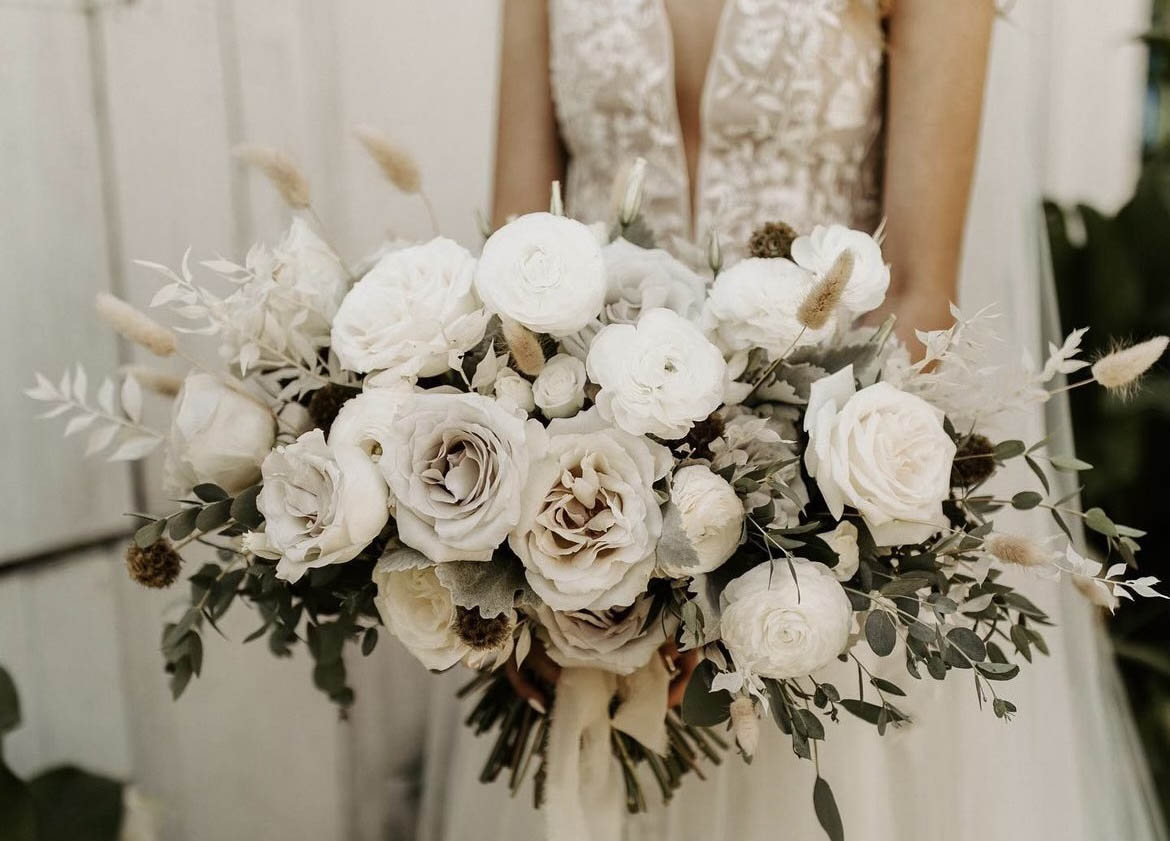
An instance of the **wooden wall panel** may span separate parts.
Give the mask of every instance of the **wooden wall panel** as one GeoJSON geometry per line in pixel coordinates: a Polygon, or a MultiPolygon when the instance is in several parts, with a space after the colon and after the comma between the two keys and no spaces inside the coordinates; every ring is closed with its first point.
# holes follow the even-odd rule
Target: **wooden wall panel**
{"type": "Polygon", "coordinates": [[[81,15],[0,6],[0,165],[0,286],[6,302],[0,308],[0,335],[4,336],[0,367],[0,430],[0,496],[5,502],[0,508],[0,562],[83,542],[127,528],[123,513],[130,509],[130,476],[126,465],[82,460],[85,434],[62,443],[63,420],[33,421],[46,405],[32,402],[22,392],[38,369],[56,382],[67,365],[84,358],[92,381],[97,373],[117,365],[117,341],[92,315],[94,293],[110,288],[109,259],[98,134],[94,122],[86,20],[81,15]]]}

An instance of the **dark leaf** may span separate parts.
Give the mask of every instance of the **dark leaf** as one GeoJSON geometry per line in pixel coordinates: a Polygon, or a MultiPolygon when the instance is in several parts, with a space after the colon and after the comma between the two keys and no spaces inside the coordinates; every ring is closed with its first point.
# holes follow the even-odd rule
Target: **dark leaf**
{"type": "Polygon", "coordinates": [[[196,518],[196,527],[203,532],[211,532],[227,523],[230,518],[231,500],[225,499],[211,503],[204,507],[198,514],[196,518]]]}
{"type": "Polygon", "coordinates": [[[1012,506],[1018,510],[1029,510],[1034,508],[1040,504],[1043,500],[1043,496],[1037,492],[1031,491],[1023,491],[1016,494],[1012,497],[1012,506]]]}
{"type": "Polygon", "coordinates": [[[377,628],[371,627],[364,632],[361,643],[361,652],[363,656],[367,656],[373,652],[378,642],[378,632],[377,628]]]}
{"type": "Polygon", "coordinates": [[[796,708],[793,713],[793,726],[799,733],[807,738],[817,740],[824,739],[825,735],[824,726],[816,715],[810,710],[803,708],[796,708]]]}
{"type": "Polygon", "coordinates": [[[880,656],[887,656],[893,651],[897,640],[897,633],[893,622],[885,611],[875,610],[870,612],[866,620],[864,628],[867,641],[874,653],[880,656]]]}
{"type": "Polygon", "coordinates": [[[193,490],[196,496],[202,501],[206,503],[211,503],[228,499],[229,495],[226,491],[215,484],[211,483],[203,483],[195,486],[193,490]]]}
{"type": "Polygon", "coordinates": [[[681,707],[683,719],[688,725],[710,727],[719,724],[728,719],[731,699],[730,694],[724,690],[712,692],[710,687],[717,668],[707,659],[699,664],[687,686],[681,707]]]}
{"type": "Polygon", "coordinates": [[[118,838],[123,818],[123,786],[120,782],[92,774],[71,765],[47,771],[30,781],[29,788],[36,807],[38,841],[114,841],[118,838]]]}
{"type": "Polygon", "coordinates": [[[983,661],[986,657],[986,648],[982,639],[971,629],[963,627],[954,627],[947,633],[946,638],[950,643],[972,661],[977,662],[983,661]]]}
{"type": "Polygon", "coordinates": [[[29,787],[10,770],[0,757],[0,838],[4,841],[39,841],[37,828],[35,803],[29,787]]]}
{"type": "Polygon", "coordinates": [[[882,692],[898,696],[906,696],[905,691],[895,684],[889,681],[879,677],[871,677],[870,683],[882,692]]]}
{"type": "Polygon", "coordinates": [[[172,540],[180,540],[188,536],[195,530],[197,517],[200,509],[196,507],[190,507],[170,516],[167,521],[169,526],[168,533],[172,540]]]}
{"type": "Polygon", "coordinates": [[[852,714],[872,724],[876,725],[881,713],[881,707],[874,704],[856,699],[842,699],[839,704],[852,714]]]}
{"type": "Polygon", "coordinates": [[[1025,460],[1028,466],[1037,477],[1041,483],[1046,493],[1051,493],[1051,489],[1046,475],[1042,467],[1030,456],[1025,456],[1025,460]]]}
{"type": "Polygon", "coordinates": [[[995,447],[993,453],[994,458],[999,461],[1005,461],[1019,456],[1025,453],[1026,448],[1023,442],[1018,440],[1008,440],[999,443],[995,447]]]}
{"type": "Polygon", "coordinates": [[[814,809],[819,822],[830,841],[844,841],[844,831],[841,817],[834,796],[828,782],[818,775],[814,784],[813,797],[814,809]]]}
{"type": "Polygon", "coordinates": [[[162,537],[167,524],[166,519],[159,519],[141,527],[135,532],[134,539],[135,544],[141,549],[145,549],[153,545],[162,537]]]}
{"type": "Polygon", "coordinates": [[[10,674],[0,665],[0,736],[18,727],[21,722],[21,713],[19,697],[15,684],[10,674]]]}
{"type": "Polygon", "coordinates": [[[236,496],[230,507],[230,515],[232,519],[251,529],[257,529],[264,521],[263,515],[259,511],[256,504],[257,497],[261,489],[259,484],[246,489],[236,496]]]}

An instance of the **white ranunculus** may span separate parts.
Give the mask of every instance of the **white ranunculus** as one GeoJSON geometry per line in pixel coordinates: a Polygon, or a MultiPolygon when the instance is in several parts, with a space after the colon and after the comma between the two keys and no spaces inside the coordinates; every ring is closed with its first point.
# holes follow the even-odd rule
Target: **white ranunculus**
{"type": "Polygon", "coordinates": [[[840,305],[852,317],[877,309],[884,301],[890,282],[890,271],[883,258],[878,243],[868,234],[839,225],[815,227],[809,235],[799,237],[792,243],[792,258],[798,265],[817,276],[825,275],[845,250],[851,251],[854,262],[852,272],[842,294],[840,305]]]}
{"type": "Polygon", "coordinates": [[[257,361],[269,366],[284,366],[288,355],[311,359],[317,350],[329,344],[330,326],[348,287],[349,277],[339,258],[312,230],[303,219],[294,220],[287,234],[275,248],[256,246],[247,254],[246,265],[251,277],[221,304],[222,312],[229,317],[231,328],[224,333],[226,352],[249,368],[257,361]]]}
{"type": "Polygon", "coordinates": [[[545,433],[538,422],[529,420],[493,399],[476,394],[431,392],[410,395],[386,440],[378,466],[394,494],[400,540],[436,562],[464,560],[486,561],[520,519],[521,496],[531,460],[541,455],[545,433]]]}
{"type": "Polygon", "coordinates": [[[737,667],[759,677],[781,679],[802,677],[813,673],[832,662],[847,646],[851,623],[851,607],[844,589],[826,566],[797,558],[790,562],[762,563],[728,584],[721,595],[720,634],[737,667]]]}
{"type": "Polygon", "coordinates": [[[549,656],[562,667],[596,668],[619,674],[630,674],[645,665],[660,647],[672,637],[680,621],[667,611],[647,625],[654,598],[644,593],[630,605],[599,611],[557,612],[543,604],[536,613],[543,629],[542,634],[549,656]]]}
{"type": "Polygon", "coordinates": [[[532,386],[533,400],[547,418],[558,418],[571,416],[577,413],[583,405],[585,398],[584,388],[587,380],[585,366],[582,361],[568,354],[558,354],[545,363],[544,367],[537,376],[532,386]]]}
{"type": "Polygon", "coordinates": [[[376,463],[386,449],[402,408],[413,392],[409,389],[385,388],[375,388],[366,390],[347,401],[339,411],[330,428],[328,440],[330,445],[347,445],[359,447],[376,463]]]}
{"type": "Polygon", "coordinates": [[[522,496],[520,520],[508,541],[525,566],[527,579],[540,598],[556,611],[599,610],[630,604],[644,591],[654,568],[656,545],[663,520],[653,484],[667,473],[673,460],[666,447],[608,426],[594,408],[570,418],[553,420],[548,426],[548,453],[533,463],[522,496]]]}
{"type": "Polygon", "coordinates": [[[667,308],[689,319],[696,319],[700,313],[706,290],[706,282],[697,273],[664,250],[641,248],[619,237],[602,249],[607,275],[607,291],[601,317],[603,323],[636,323],[643,312],[656,308],[667,308]]]}
{"type": "Polygon", "coordinates": [[[173,405],[165,462],[165,483],[168,493],[179,497],[186,496],[196,484],[213,483],[234,494],[256,483],[260,477],[260,464],[272,449],[275,440],[276,422],[271,412],[257,400],[233,389],[216,377],[206,373],[196,372],[188,375],[173,405]]]}
{"type": "Polygon", "coordinates": [[[291,444],[277,447],[262,463],[263,487],[257,499],[257,507],[265,518],[265,541],[269,550],[280,555],[276,570],[277,577],[294,583],[309,569],[351,560],[379,535],[389,516],[386,484],[369,458],[357,447],[349,445],[328,446],[321,430],[315,429],[304,434],[291,444]]]}
{"type": "Polygon", "coordinates": [[[456,608],[449,592],[439,581],[433,567],[416,569],[396,570],[376,568],[372,576],[377,589],[375,605],[388,630],[428,669],[438,671],[450,668],[471,652],[470,647],[460,639],[456,631],[456,608]]]}
{"type": "Polygon", "coordinates": [[[599,244],[590,229],[575,220],[546,213],[532,213],[520,217],[498,229],[485,243],[475,275],[475,288],[489,310],[515,321],[535,332],[564,336],[578,331],[598,315],[605,299],[606,285],[605,269],[599,244]]]}
{"type": "Polygon", "coordinates": [[[838,555],[838,563],[831,569],[834,575],[839,581],[846,582],[858,571],[860,557],[858,539],[859,535],[856,526],[846,520],[841,520],[833,531],[821,536],[831,550],[838,555]]]}
{"type": "Polygon", "coordinates": [[[814,477],[833,516],[839,520],[846,504],[857,509],[880,547],[922,542],[946,524],[941,503],[948,497],[955,446],[943,426],[943,413],[920,398],[881,382],[856,391],[851,365],[842,370],[813,384],[804,424],[810,440],[804,458],[810,476],[814,477]]]}
{"type": "Polygon", "coordinates": [[[525,413],[533,411],[536,407],[534,400],[534,385],[509,367],[504,367],[499,370],[493,384],[493,392],[497,400],[515,407],[525,413]]]}
{"type": "Polygon", "coordinates": [[[729,483],[703,464],[691,464],[674,473],[671,484],[671,501],[679,510],[684,530],[699,559],[699,565],[677,568],[659,557],[659,570],[670,577],[676,578],[711,572],[730,558],[740,543],[744,520],[743,504],[729,483]]]}
{"type": "Polygon", "coordinates": [[[590,379],[601,387],[596,402],[603,417],[631,434],[653,434],[666,439],[676,439],[685,436],[695,422],[704,419],[722,403],[726,377],[726,364],[721,353],[694,324],[671,310],[658,308],[644,312],[637,325],[617,324],[605,326],[593,342],[586,363],[590,379]]]}
{"type": "Polygon", "coordinates": [[[716,343],[729,352],[748,350],[754,347],[761,347],[773,358],[783,355],[795,347],[819,343],[831,336],[836,326],[833,318],[820,330],[804,329],[797,318],[798,309],[815,284],[815,277],[792,262],[782,258],[750,258],[742,260],[720,274],[709,291],[701,322],[716,343]]]}
{"type": "Polygon", "coordinates": [[[332,325],[332,348],[345,369],[360,372],[387,371],[405,376],[433,376],[448,370],[450,354],[461,354],[474,347],[483,337],[489,318],[472,289],[476,262],[469,252],[453,241],[441,237],[424,244],[387,253],[345,296],[332,325]]]}

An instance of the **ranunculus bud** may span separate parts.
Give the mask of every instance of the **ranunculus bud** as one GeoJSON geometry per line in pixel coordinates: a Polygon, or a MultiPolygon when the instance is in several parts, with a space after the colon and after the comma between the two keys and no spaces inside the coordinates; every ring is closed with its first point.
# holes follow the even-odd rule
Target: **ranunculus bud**
{"type": "Polygon", "coordinates": [[[532,398],[537,406],[547,418],[569,417],[577,413],[583,405],[585,399],[584,388],[587,380],[584,362],[567,354],[558,354],[548,361],[532,385],[532,398]]]}
{"type": "Polygon", "coordinates": [[[177,496],[185,495],[197,484],[214,483],[232,495],[256,483],[260,477],[260,464],[272,449],[275,440],[276,422],[271,412],[257,400],[241,393],[210,374],[195,371],[187,377],[174,403],[165,464],[167,491],[177,496]]]}
{"type": "Polygon", "coordinates": [[[738,547],[743,530],[744,514],[742,502],[728,482],[704,465],[693,463],[675,472],[671,482],[671,500],[680,513],[684,530],[699,560],[698,566],[673,566],[667,559],[659,558],[659,570],[670,577],[677,578],[710,572],[720,566],[732,556],[738,547]]]}
{"type": "Polygon", "coordinates": [[[638,215],[641,207],[647,162],[644,158],[638,157],[631,166],[626,183],[622,201],[619,211],[619,221],[622,226],[630,225],[638,215]]]}

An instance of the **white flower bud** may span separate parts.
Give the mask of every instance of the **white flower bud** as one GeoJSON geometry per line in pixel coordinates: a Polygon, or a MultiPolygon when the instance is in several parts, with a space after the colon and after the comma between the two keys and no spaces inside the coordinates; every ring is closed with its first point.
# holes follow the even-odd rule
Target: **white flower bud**
{"type": "Polygon", "coordinates": [[[626,182],[624,194],[619,213],[619,221],[622,226],[630,225],[638,215],[641,207],[645,174],[647,163],[644,158],[638,157],[634,162],[631,168],[626,182]]]}

